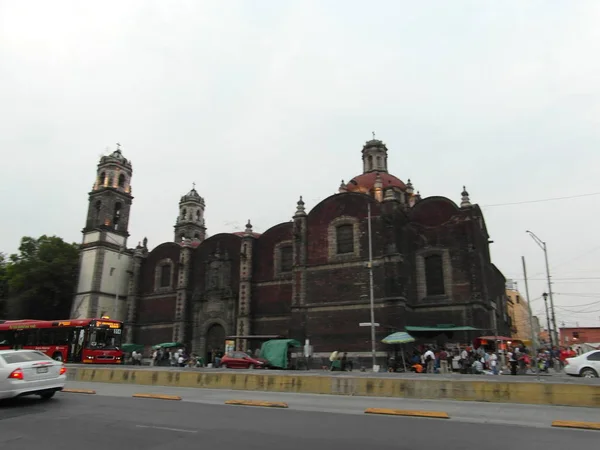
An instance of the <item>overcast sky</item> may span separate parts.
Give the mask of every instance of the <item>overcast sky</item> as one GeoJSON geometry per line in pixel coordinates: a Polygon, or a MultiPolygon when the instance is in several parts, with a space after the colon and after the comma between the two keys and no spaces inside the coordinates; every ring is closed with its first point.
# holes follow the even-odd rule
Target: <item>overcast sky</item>
{"type": "Polygon", "coordinates": [[[54,234],[79,243],[98,160],[119,142],[134,168],[130,247],[147,236],[151,247],[172,239],[179,198],[195,183],[205,200],[208,234],[240,230],[250,217],[257,232],[291,218],[300,194],[309,208],[336,191],[342,178],[347,181],[362,171],[361,147],[373,132],[389,146],[389,170],[405,182],[409,177],[423,196],[444,195],[459,203],[463,183],[474,201],[484,206],[494,262],[507,277],[522,280],[521,255],[527,257],[534,313],[543,312],[544,269],[542,252],[524,231],[529,228],[548,242],[558,319],[569,324],[600,326],[599,199],[600,186],[598,175],[600,164],[600,1],[357,1],[343,0],[149,1],[0,1],[0,87],[1,211],[0,251],[15,253],[22,235],[54,234]]]}

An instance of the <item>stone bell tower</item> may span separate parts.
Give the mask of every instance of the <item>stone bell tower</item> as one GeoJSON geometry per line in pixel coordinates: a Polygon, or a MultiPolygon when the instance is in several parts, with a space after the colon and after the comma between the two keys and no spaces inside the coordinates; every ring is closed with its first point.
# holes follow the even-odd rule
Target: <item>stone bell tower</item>
{"type": "Polygon", "coordinates": [[[119,145],[110,155],[100,158],[94,184],[89,195],[88,210],[80,253],[79,280],[71,314],[72,318],[91,318],[105,315],[118,320],[123,320],[125,315],[125,304],[128,288],[129,268],[132,256],[127,249],[128,228],[130,213],[133,197],[131,193],[132,163],[123,156],[119,145]]]}

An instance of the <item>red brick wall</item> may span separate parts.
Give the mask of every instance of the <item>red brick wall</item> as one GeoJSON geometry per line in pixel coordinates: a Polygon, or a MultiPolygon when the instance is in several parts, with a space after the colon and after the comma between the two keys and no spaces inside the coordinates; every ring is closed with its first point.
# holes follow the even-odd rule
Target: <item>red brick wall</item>
{"type": "Polygon", "coordinates": [[[157,344],[167,342],[171,342],[173,335],[173,326],[167,326],[165,327],[157,327],[147,328],[141,327],[136,330],[136,343],[147,346],[151,346],[157,344]]]}
{"type": "Polygon", "coordinates": [[[254,317],[289,314],[291,310],[292,287],[291,283],[273,285],[253,286],[252,291],[252,310],[254,317]]]}
{"type": "MultiPolygon", "coordinates": [[[[367,204],[371,201],[371,213],[373,217],[380,216],[380,204],[365,194],[355,193],[350,193],[342,195],[334,195],[324,200],[312,209],[307,219],[308,235],[308,265],[328,264],[329,251],[328,230],[332,220],[341,216],[348,216],[356,218],[360,221],[360,238],[361,258],[368,258],[368,247],[367,224],[365,219],[367,215],[367,204]]],[[[374,256],[381,253],[375,253],[375,246],[379,247],[377,239],[373,239],[374,245],[374,256]]],[[[376,233],[380,231],[374,227],[373,232],[376,233]]]]}
{"type": "Polygon", "coordinates": [[[175,294],[169,294],[169,295],[158,297],[143,298],[139,300],[138,309],[137,322],[140,324],[167,323],[173,321],[175,317],[175,308],[176,298],[175,294]]]}
{"type": "Polygon", "coordinates": [[[289,222],[284,222],[273,227],[263,233],[259,238],[255,240],[253,249],[254,255],[253,264],[254,262],[252,282],[260,282],[273,280],[274,274],[274,266],[275,246],[280,242],[292,240],[293,223],[289,222]]]}
{"type": "Polygon", "coordinates": [[[140,288],[142,294],[149,294],[154,292],[155,282],[155,270],[156,266],[161,260],[168,259],[172,259],[174,269],[171,274],[172,276],[172,286],[174,287],[173,292],[177,285],[178,273],[178,265],[181,248],[178,244],[172,242],[168,242],[160,245],[152,250],[144,261],[141,269],[140,278],[140,288]]]}
{"type": "Polygon", "coordinates": [[[600,327],[582,327],[580,328],[574,327],[572,328],[560,328],[560,340],[562,345],[570,345],[586,343],[596,343],[600,342],[600,327]],[[574,339],[575,336],[578,336],[578,339],[574,339]]]}

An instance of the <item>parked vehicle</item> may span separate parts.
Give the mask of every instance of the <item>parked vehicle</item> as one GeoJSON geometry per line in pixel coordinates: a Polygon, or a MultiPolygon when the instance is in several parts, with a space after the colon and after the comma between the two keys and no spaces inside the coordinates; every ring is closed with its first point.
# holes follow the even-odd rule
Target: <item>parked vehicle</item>
{"type": "Polygon", "coordinates": [[[0,355],[0,399],[4,399],[29,395],[39,395],[44,399],[51,399],[56,392],[62,390],[66,382],[66,368],[62,362],[53,359],[40,351],[30,350],[1,350],[0,355]]]}
{"type": "Polygon", "coordinates": [[[600,373],[600,350],[594,350],[572,358],[566,358],[564,370],[566,374],[574,376],[579,376],[587,378],[598,378],[600,373]]]}
{"type": "Polygon", "coordinates": [[[267,365],[265,360],[251,357],[247,354],[243,352],[235,351],[223,356],[220,363],[220,368],[239,368],[248,369],[263,368],[267,365]]]}

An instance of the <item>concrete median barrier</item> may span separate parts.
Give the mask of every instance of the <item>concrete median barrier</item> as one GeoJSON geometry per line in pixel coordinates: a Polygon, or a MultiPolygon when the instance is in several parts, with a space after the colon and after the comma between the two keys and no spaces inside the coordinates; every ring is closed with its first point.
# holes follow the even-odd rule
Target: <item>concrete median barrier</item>
{"type": "Polygon", "coordinates": [[[285,374],[254,373],[181,371],[171,370],[138,370],[126,368],[107,368],[73,367],[67,372],[69,380],[81,382],[97,382],[195,388],[221,389],[299,393],[390,397],[420,399],[440,399],[505,403],[515,403],[591,407],[600,407],[600,385],[543,382],[513,382],[497,380],[478,381],[468,380],[378,378],[343,376],[304,375],[295,373],[285,374]]]}

